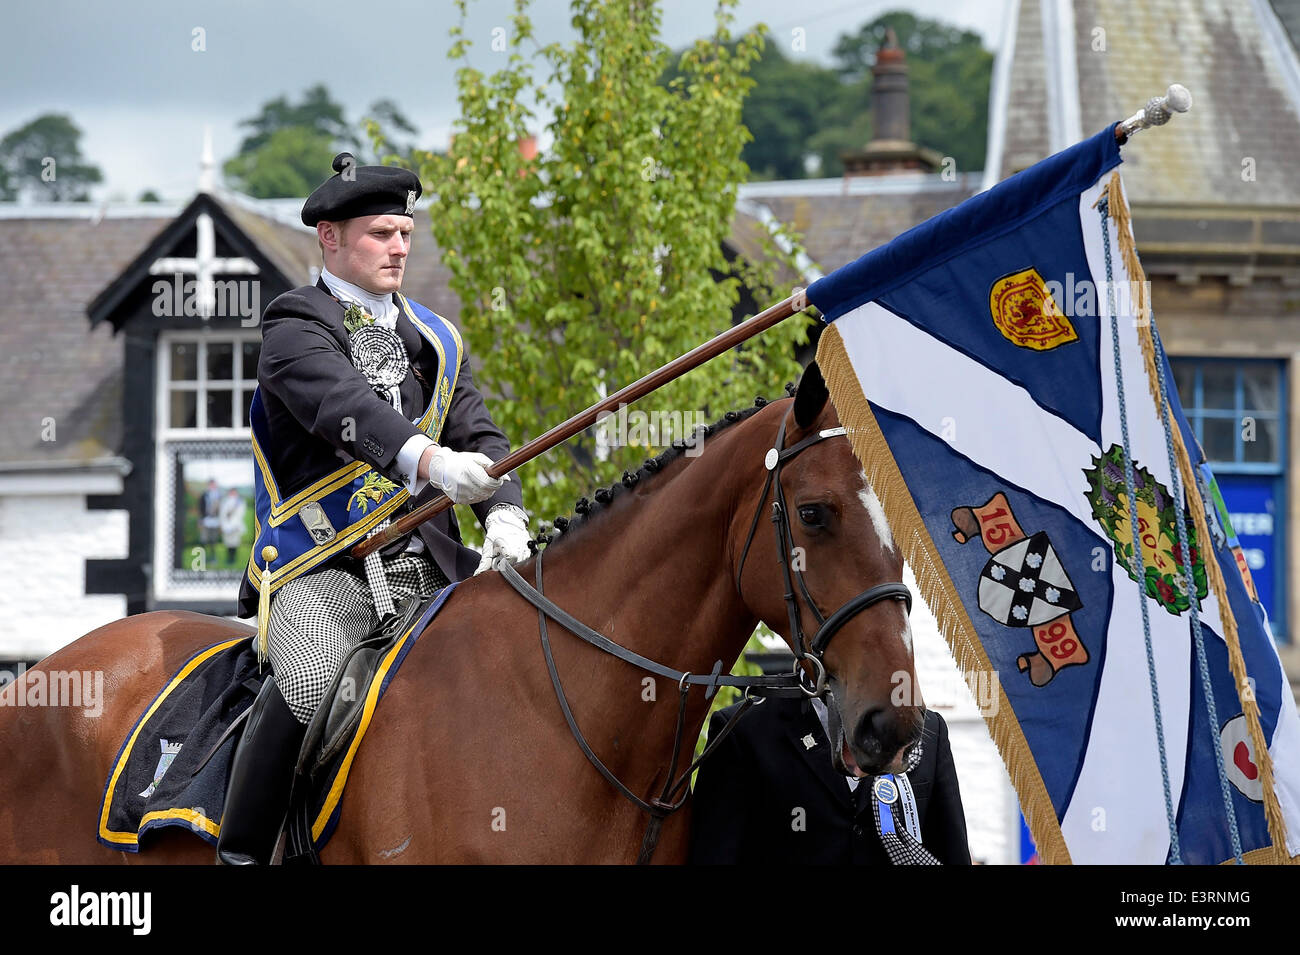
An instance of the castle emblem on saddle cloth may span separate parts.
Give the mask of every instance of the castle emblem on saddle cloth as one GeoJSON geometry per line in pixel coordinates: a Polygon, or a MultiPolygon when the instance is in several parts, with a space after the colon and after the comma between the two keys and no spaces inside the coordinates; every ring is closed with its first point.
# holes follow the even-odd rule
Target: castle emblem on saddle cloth
{"type": "Polygon", "coordinates": [[[978,536],[990,554],[978,582],[978,605],[983,612],[1005,626],[1031,629],[1037,650],[1019,655],[1016,666],[1037,687],[1045,687],[1062,667],[1086,664],[1090,657],[1069,615],[1083,605],[1047,534],[1041,531],[1028,536],[1019,525],[1004,493],[997,493],[981,506],[956,507],[951,513],[955,538],[961,545],[978,536]]]}
{"type": "MultiPolygon", "coordinates": [[[[1144,580],[1139,582],[1133,552],[1132,533],[1124,470],[1124,452],[1121,446],[1113,445],[1100,457],[1093,457],[1093,469],[1085,469],[1093,515],[1113,542],[1116,559],[1133,581],[1141,584],[1146,594],[1173,615],[1179,616],[1190,607],[1185,585],[1186,569],[1176,521],[1179,509],[1168,489],[1154,479],[1148,470],[1133,463],[1133,474],[1144,580]]],[[[1206,569],[1198,547],[1198,539],[1193,518],[1183,509],[1182,515],[1191,557],[1198,606],[1208,593],[1206,569]]]]}
{"type": "Polygon", "coordinates": [[[179,742],[174,743],[163,738],[159,739],[162,752],[151,782],[147,788],[137,795],[147,799],[153,795],[172,763],[183,747],[183,743],[179,742]]]}
{"type": "Polygon", "coordinates": [[[1079,339],[1075,329],[1056,304],[1046,283],[1040,273],[1032,267],[997,279],[990,291],[990,309],[993,322],[1001,334],[1015,345],[1037,351],[1049,350],[1079,339]]]}

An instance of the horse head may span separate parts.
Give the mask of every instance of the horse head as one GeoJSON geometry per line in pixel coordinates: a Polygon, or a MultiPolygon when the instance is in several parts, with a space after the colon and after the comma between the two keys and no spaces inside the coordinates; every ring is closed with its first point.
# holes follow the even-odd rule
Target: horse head
{"type": "Polygon", "coordinates": [[[742,541],[735,576],[745,606],[782,636],[795,652],[816,683],[825,670],[826,700],[834,766],[847,776],[862,776],[905,771],[916,761],[924,718],[924,703],[917,688],[908,615],[910,595],[902,584],[903,559],[879,501],[842,430],[818,366],[814,362],[801,377],[793,402],[777,402],[783,422],[761,465],[767,468],[765,491],[754,512],[751,497],[738,507],[733,539],[742,541]],[[787,527],[780,547],[772,526],[787,527]]]}

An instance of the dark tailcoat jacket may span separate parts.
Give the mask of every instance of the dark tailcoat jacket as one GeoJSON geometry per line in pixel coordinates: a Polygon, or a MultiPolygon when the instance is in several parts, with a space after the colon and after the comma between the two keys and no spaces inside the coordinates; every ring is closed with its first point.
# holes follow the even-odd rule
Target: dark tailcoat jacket
{"type": "MultiPolygon", "coordinates": [[[[754,706],[700,768],[693,796],[691,858],[694,864],[891,864],[876,830],[872,805],[872,778],[862,779],[854,792],[832,766],[829,740],[808,700],[773,698],[754,706]],[[797,808],[802,808],[802,832],[795,826],[797,808]],[[807,737],[816,743],[810,748],[804,743],[807,737]]],[[[945,721],[935,711],[926,712],[921,762],[907,776],[915,794],[923,845],[944,864],[970,864],[966,827],[945,721]]],[[[709,738],[715,738],[740,704],[715,712],[709,727],[709,738]]]]}
{"type": "MultiPolygon", "coordinates": [[[[412,364],[400,386],[402,413],[377,394],[350,358],[349,334],[344,325],[344,308],[321,281],[281,294],[267,306],[262,323],[262,346],[258,367],[260,404],[253,402],[256,466],[270,470],[281,502],[288,502],[346,466],[362,462],[401,487],[406,476],[396,473],[396,455],[408,439],[421,432],[420,418],[434,403],[434,391],[443,373],[456,382],[439,403],[445,406],[437,443],[456,451],[478,451],[497,461],[510,452],[509,441],[493,422],[472,379],[468,354],[451,324],[395,293],[399,313],[396,328],[412,364]],[[440,367],[443,361],[429,336],[418,331],[407,312],[410,305],[420,309],[426,319],[444,322],[439,331],[455,340],[456,349],[441,347],[451,364],[460,350],[458,373],[440,367]]],[[[453,511],[449,509],[417,528],[430,556],[452,582],[472,575],[481,556],[463,544],[453,511]]],[[[491,498],[471,506],[480,521],[499,502],[523,506],[517,475],[513,474],[491,498]]],[[[251,578],[259,572],[254,566],[242,581],[239,616],[256,614],[258,593],[251,578]]],[[[393,518],[441,493],[429,485],[414,502],[408,500],[392,513],[393,518]]],[[[311,562],[310,572],[350,560],[343,548],[322,562],[311,562]]],[[[394,543],[384,553],[403,549],[394,543]]]]}

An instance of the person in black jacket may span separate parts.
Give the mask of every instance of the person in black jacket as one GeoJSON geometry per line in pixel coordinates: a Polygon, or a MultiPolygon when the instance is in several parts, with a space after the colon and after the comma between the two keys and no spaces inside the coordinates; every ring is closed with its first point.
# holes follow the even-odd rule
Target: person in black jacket
{"type": "MultiPolygon", "coordinates": [[[[894,777],[869,777],[853,781],[834,770],[823,716],[817,713],[821,700],[769,698],[753,706],[699,769],[693,796],[690,862],[697,864],[890,864],[894,862],[971,863],[962,804],[945,722],[933,709],[926,712],[920,761],[910,772],[894,777]]],[[[713,740],[740,708],[739,703],[713,714],[708,735],[713,740]]]]}
{"type": "Polygon", "coordinates": [[[425,594],[489,568],[494,557],[517,561],[528,557],[528,521],[517,479],[489,476],[486,467],[510,453],[509,440],[493,422],[472,380],[468,351],[453,323],[399,294],[413,229],[412,211],[422,185],[409,169],[358,165],[346,152],[334,159],[335,174],[311,194],[301,211],[304,224],[316,227],[325,265],[317,283],[284,293],[269,304],[263,317],[258,383],[250,409],[256,488],[257,538],[240,594],[240,616],[259,615],[259,656],[264,648],[273,669],[250,713],[234,757],[218,842],[218,860],[233,864],[266,863],[274,850],[303,733],[346,654],[395,610],[394,601],[425,594]],[[472,508],[486,530],[483,554],[464,546],[451,509],[360,562],[348,557],[350,547],[441,492],[472,508]]]}

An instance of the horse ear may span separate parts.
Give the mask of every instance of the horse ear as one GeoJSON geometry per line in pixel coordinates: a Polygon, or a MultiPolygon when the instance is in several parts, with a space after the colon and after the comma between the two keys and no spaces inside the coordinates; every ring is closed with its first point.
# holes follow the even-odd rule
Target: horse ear
{"type": "Polygon", "coordinates": [[[794,404],[794,414],[797,425],[802,428],[810,427],[819,416],[829,396],[828,391],[818,365],[815,361],[807,366],[797,386],[794,404]]]}

